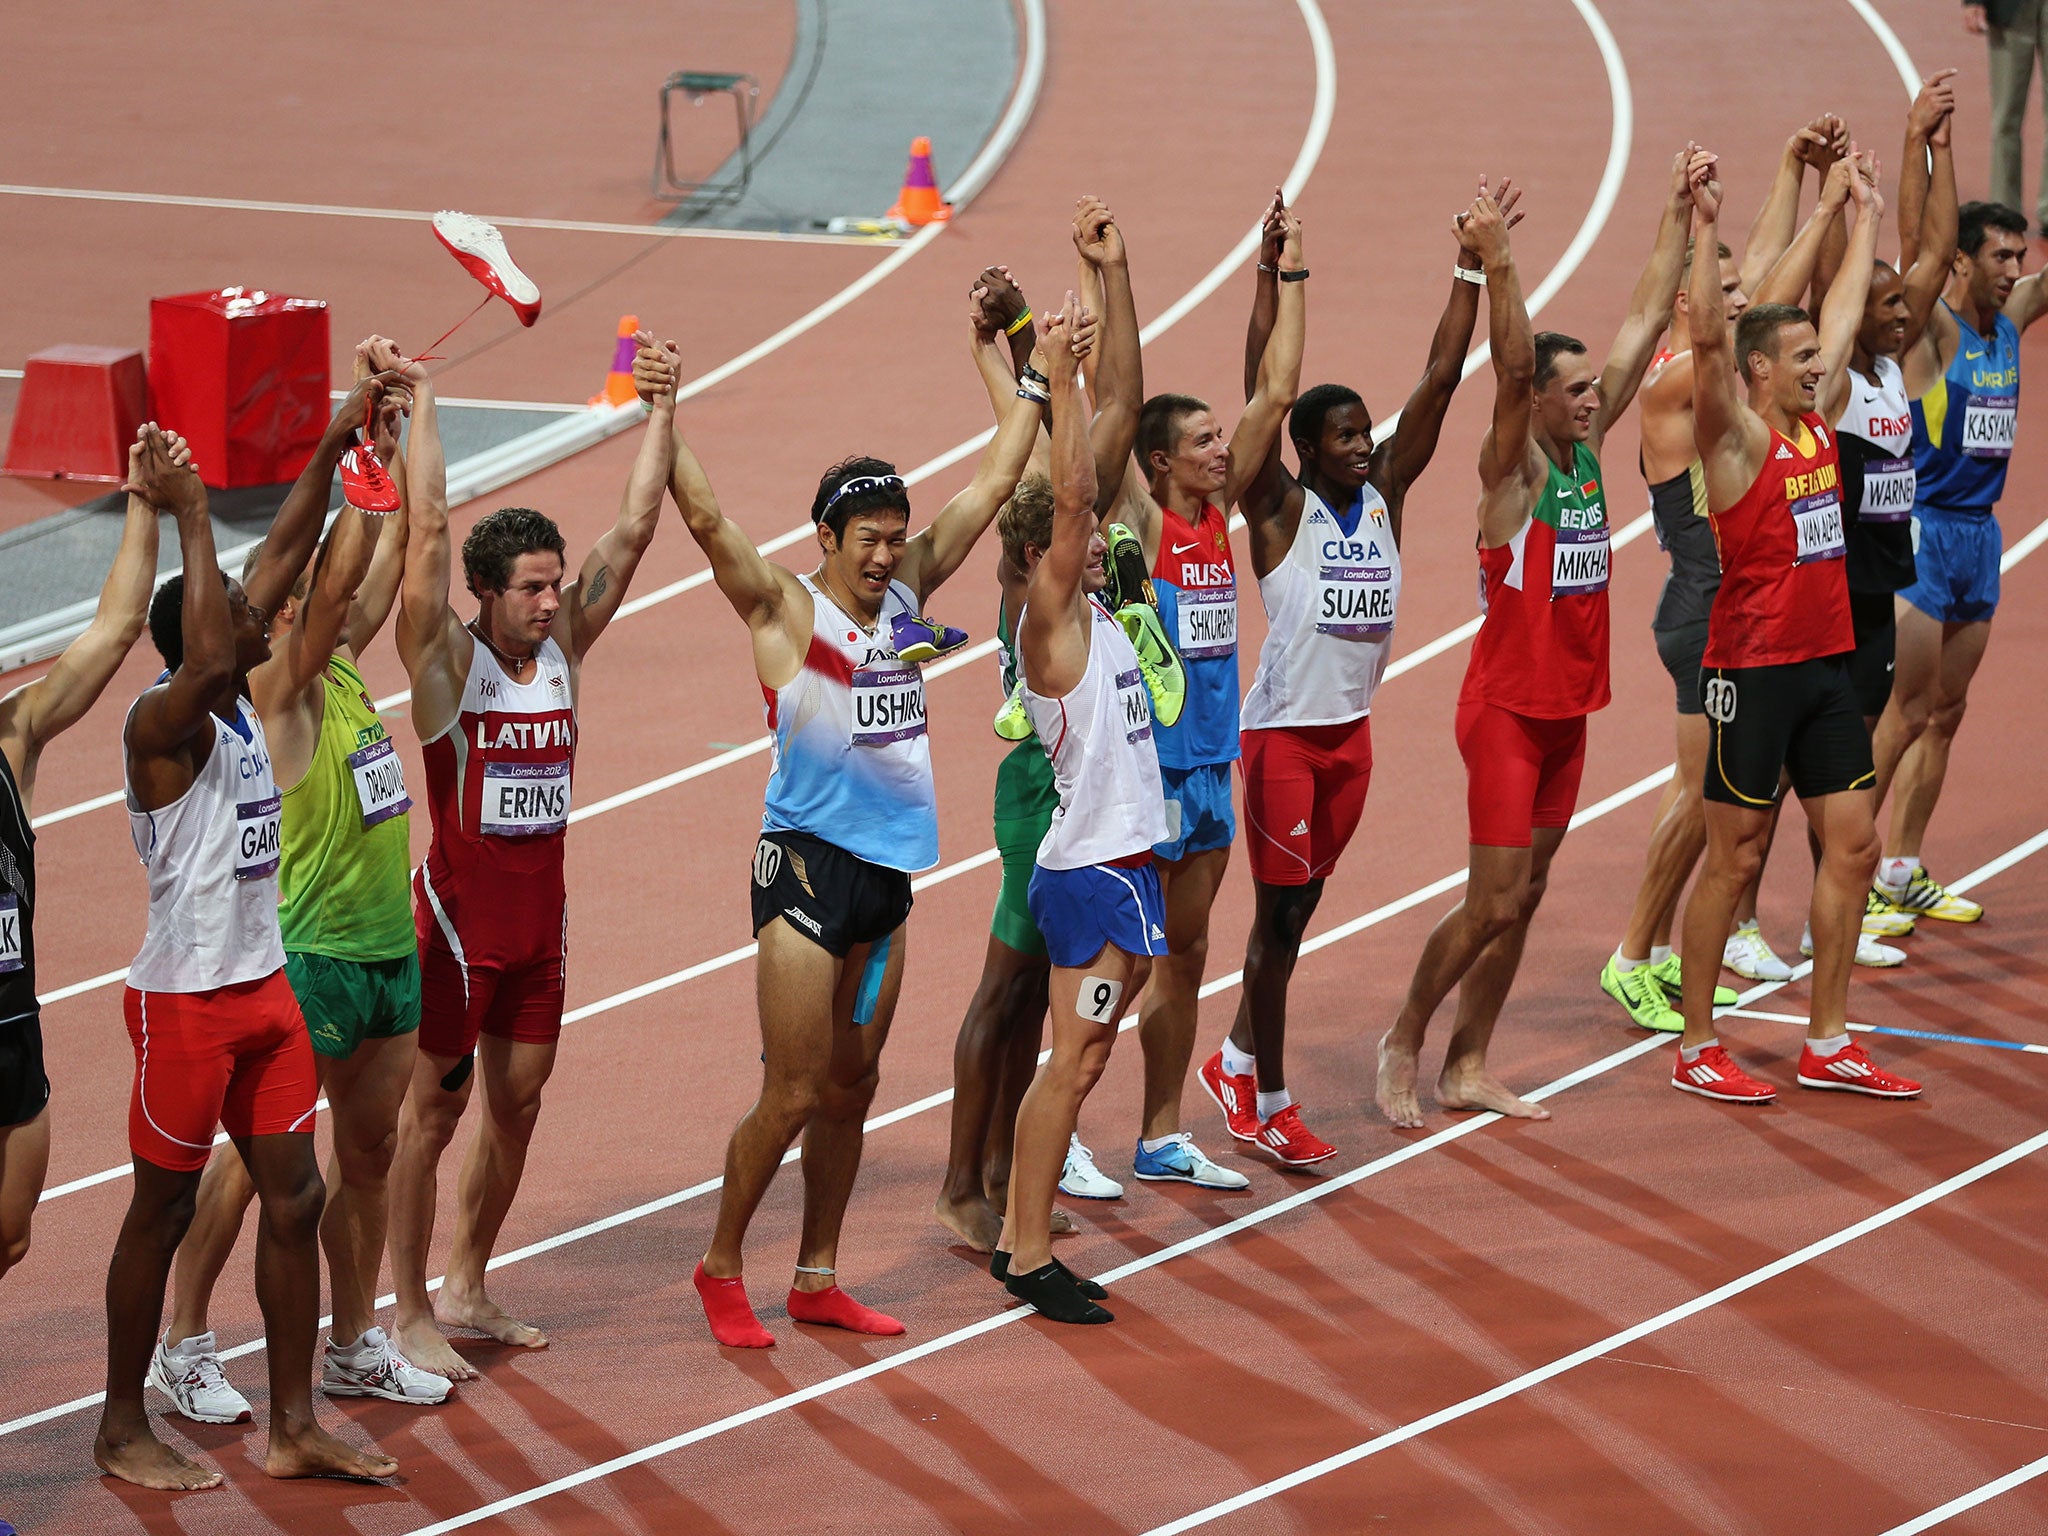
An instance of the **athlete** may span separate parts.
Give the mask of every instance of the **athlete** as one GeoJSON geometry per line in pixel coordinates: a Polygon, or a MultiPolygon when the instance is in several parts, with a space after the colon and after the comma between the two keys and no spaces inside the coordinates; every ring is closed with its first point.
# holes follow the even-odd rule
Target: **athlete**
{"type": "Polygon", "coordinates": [[[805,577],[769,562],[721,508],[695,455],[676,431],[671,491],[720,588],[747,626],[775,746],[762,826],[751,869],[763,1071],[762,1089],[729,1140],[715,1234],[693,1277],[714,1338],[725,1346],[765,1348],[776,1342],[751,1309],[742,1280],[742,1248],[749,1223],[792,1142],[803,1137],[804,1221],[787,1312],[792,1319],[874,1335],[901,1334],[903,1324],[860,1303],[835,1283],[840,1229],[860,1161],[863,1129],[904,968],[912,874],[937,863],[938,833],[921,672],[903,654],[932,635],[921,605],[956,570],[1018,484],[1038,431],[1043,356],[1025,376],[971,483],[914,537],[905,483],[890,463],[861,455],[828,468],[811,505],[820,563],[805,577]]]}
{"type": "MultiPolygon", "coordinates": [[[[45,674],[0,698],[0,1277],[21,1262],[29,1250],[32,1223],[48,1163],[51,1123],[36,986],[34,933],[37,898],[31,807],[41,753],[50,740],[76,722],[93,706],[144,628],[157,561],[158,510],[137,491],[146,427],[129,448],[127,498],[121,539],[89,625],[63,651],[45,674]]],[[[180,468],[188,456],[181,442],[176,446],[180,468]]]]}
{"type": "MultiPolygon", "coordinates": [[[[1754,874],[1773,806],[1786,773],[1823,845],[1809,922],[1814,945],[1809,1032],[1796,1075],[1801,1085],[1897,1098],[1918,1095],[1921,1085],[1877,1067],[1845,1031],[1848,980],[1877,848],[1873,817],[1871,740],[1860,716],[1850,669],[1854,636],[1846,578],[1839,452],[1831,428],[1849,397],[1848,364],[1869,291],[1883,206],[1874,161],[1852,147],[1850,187],[1855,216],[1841,273],[1827,292],[1817,329],[1804,311],[1788,305],[1752,305],[1737,327],[1732,347],[1747,399],[1739,395],[1721,352],[1728,345],[1718,284],[1696,269],[1689,296],[1696,323],[1695,420],[1708,504],[1723,572],[1702,667],[1702,700],[1710,725],[1706,799],[1707,861],[1684,914],[1687,945],[1702,949],[1725,931],[1738,891],[1754,874]]],[[[1673,1087],[1734,1104],[1770,1102],[1777,1090],[1747,1075],[1715,1038],[1711,997],[1698,988],[1681,998],[1686,1025],[1674,1062],[1673,1087]]],[[[1688,177],[1700,241],[1716,239],[1721,190],[1711,157],[1696,157],[1688,177]]]]}
{"type": "Polygon", "coordinates": [[[311,1364],[319,1302],[317,1230],[324,1194],[312,1139],[317,1087],[305,1022],[286,977],[278,913],[279,800],[262,722],[248,702],[249,674],[269,660],[269,618],[314,550],[334,468],[395,377],[379,373],[359,382],[341,406],[285,500],[244,586],[218,572],[206,494],[194,469],[175,465],[175,444],[148,432],[137,484],[145,498],[176,515],[185,574],[167,581],[150,604],[150,631],[169,671],[131,707],[124,730],[124,779],[131,834],[149,880],[149,923],[127,981],[123,1003],[137,1064],[129,1118],[134,1188],[107,1273],[108,1379],[93,1459],[109,1475],[146,1487],[171,1490],[216,1487],[222,1478],[159,1441],[143,1406],[144,1375],[191,1366],[152,1350],[173,1254],[192,1218],[194,1195],[218,1125],[232,1138],[262,1202],[255,1272],[270,1365],[269,1476],[386,1476],[397,1470],[393,1458],[351,1448],[319,1428],[311,1404],[311,1364]]]}
{"type": "Polygon", "coordinates": [[[1969,923],[1982,917],[1982,905],[1946,891],[1921,865],[1922,846],[1998,602],[2002,536],[1996,513],[2016,435],[2021,335],[2048,310],[2048,287],[2041,273],[2021,277],[2027,246],[2025,217],[2004,205],[1971,201],[1959,212],[1957,250],[1942,303],[1931,313],[1926,346],[1907,357],[1905,372],[1914,425],[1916,579],[1897,594],[1897,668],[1894,693],[1880,723],[1875,750],[1879,763],[1898,763],[1877,889],[1895,912],[1969,923]]]}
{"type": "MultiPolygon", "coordinates": [[[[1286,1165],[1305,1166],[1335,1156],[1336,1148],[1308,1129],[1286,1084],[1284,1053],[1289,985],[1305,928],[1362,814],[1372,767],[1370,708],[1390,652],[1402,577],[1399,545],[1405,496],[1432,459],[1477,318],[1480,256],[1461,233],[1451,289],[1422,375],[1390,437],[1375,445],[1370,413],[1357,393],[1341,385],[1319,385],[1296,397],[1303,341],[1302,261],[1298,228],[1277,261],[1275,324],[1264,354],[1282,400],[1293,404],[1287,430],[1299,459],[1299,475],[1286,473],[1275,438],[1250,446],[1242,427],[1232,450],[1250,458],[1241,498],[1269,629],[1243,710],[1243,768],[1255,911],[1247,943],[1242,996],[1229,1037],[1201,1068],[1200,1082],[1223,1110],[1231,1135],[1260,1146],[1286,1165]]],[[[1516,219],[1517,190],[1505,180],[1494,195],[1483,189],[1461,221],[1505,230],[1516,219]]]]}
{"type": "MultiPolygon", "coordinates": [[[[1513,1094],[1486,1071],[1486,1051],[1575,803],[1584,760],[1587,716],[1609,702],[1607,595],[1610,537],[1599,452],[1608,432],[1631,403],[1671,317],[1690,211],[1685,176],[1688,158],[1705,155],[1690,145],[1677,158],[1650,261],[1637,281],[1627,316],[1597,375],[1582,342],[1555,332],[1533,336],[1504,221],[1484,195],[1460,222],[1459,243],[1480,258],[1487,286],[1496,393],[1491,426],[1480,449],[1479,553],[1484,616],[1461,691],[1456,736],[1468,770],[1470,861],[1464,899],[1433,928],[1413,974],[1404,1007],[1378,1048],[1377,1105],[1394,1127],[1422,1124],[1416,1089],[1419,1053],[1430,1018],[1453,985],[1460,988],[1456,1027],[1436,1089],[1440,1105],[1542,1120],[1549,1112],[1513,1094]]],[[[1698,273],[1719,293],[1719,268],[1695,262],[1698,273]]],[[[1695,348],[1703,321],[1694,302],[1695,348]]],[[[1701,248],[1717,250],[1717,240],[1703,234],[1701,248]]]]}
{"type": "MultiPolygon", "coordinates": [[[[321,1230],[334,1300],[321,1384],[328,1396],[371,1396],[415,1404],[439,1403],[450,1391],[447,1379],[411,1367],[373,1317],[384,1244],[386,1181],[397,1122],[416,1049],[420,978],[409,891],[409,797],[395,745],[376,713],[355,660],[383,625],[396,600],[408,527],[400,506],[374,517],[349,503],[272,620],[272,658],[251,672],[249,685],[281,789],[280,912],[287,978],[306,1018],[320,1087],[329,1104],[334,1145],[321,1230]]],[[[213,1287],[233,1248],[254,1189],[232,1145],[217,1150],[200,1184],[194,1222],[179,1250],[175,1307],[159,1366],[175,1354],[188,1363],[181,1373],[160,1368],[154,1380],[187,1418],[232,1423],[251,1411],[220,1370],[207,1313],[213,1287]]],[[[379,462],[402,475],[397,436],[405,397],[394,391],[380,401],[374,446],[379,462]]],[[[397,362],[393,344],[374,337],[357,348],[358,377],[397,362]]]]}
{"type": "Polygon", "coordinates": [[[563,860],[577,738],[576,708],[581,667],[616,611],[655,532],[668,471],[677,358],[650,349],[642,331],[635,383],[648,390],[649,419],[614,525],[588,552],[577,577],[566,584],[565,544],[555,523],[536,510],[506,507],[480,518],[462,543],[462,572],[479,610],[465,623],[448,601],[451,559],[444,458],[432,385],[417,361],[397,360],[414,396],[406,465],[408,537],[396,635],[412,688],[412,717],[423,746],[433,842],[412,880],[421,969],[421,1018],[390,1178],[389,1239],[397,1305],[394,1345],[419,1370],[457,1381],[477,1374],[442,1333],[442,1326],[478,1331],[515,1348],[546,1348],[542,1331],[509,1315],[487,1292],[486,1267],[519,1183],[561,1029],[567,920],[563,860]],[[479,1079],[484,1116],[464,1162],[453,1245],[438,1298],[429,1297],[426,1266],[436,1213],[437,1169],[479,1079]]]}
{"type": "Polygon", "coordinates": [[[1060,802],[1037,856],[1029,903],[1051,958],[1052,1049],[1021,1102],[1003,1234],[990,1268],[1008,1291],[1053,1321],[1095,1325],[1112,1321],[1101,1286],[1076,1276],[1050,1254],[1052,1198],[1081,1104],[1105,1067],[1122,1016],[1165,944],[1163,901],[1152,850],[1171,834],[1152,731],[1152,701],[1131,641],[1093,595],[1107,580],[1107,543],[1096,530],[1094,473],[1083,428],[1084,399],[1069,341],[1078,301],[1070,293],[1065,313],[1049,320],[1042,345],[1055,357],[1050,369],[1053,507],[1048,526],[1025,528],[1019,517],[1006,529],[1019,563],[1029,563],[1029,582],[1018,634],[1027,712],[1054,768],[1060,802]]]}

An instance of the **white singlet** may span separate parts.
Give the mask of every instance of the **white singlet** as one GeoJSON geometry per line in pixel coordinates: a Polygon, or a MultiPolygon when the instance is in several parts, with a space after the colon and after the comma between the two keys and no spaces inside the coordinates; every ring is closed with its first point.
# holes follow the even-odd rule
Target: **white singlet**
{"type": "Polygon", "coordinates": [[[1915,504],[1916,475],[1912,453],[1912,412],[1901,368],[1895,358],[1881,354],[1873,356],[1874,390],[1861,376],[1852,373],[1847,407],[1837,423],[1837,433],[1859,438],[1877,451],[1861,459],[1861,493],[1858,516],[1863,522],[1906,522],[1915,504]]]}
{"type": "Polygon", "coordinates": [[[1372,486],[1366,485],[1355,532],[1347,536],[1334,512],[1307,488],[1294,540],[1282,560],[1258,582],[1269,624],[1255,677],[1242,705],[1241,730],[1344,724],[1367,715],[1387,664],[1402,578],[1400,558],[1385,501],[1372,486]]]}
{"type": "Polygon", "coordinates": [[[1102,606],[1091,598],[1088,660],[1082,677],[1066,695],[1049,699],[1032,691],[1027,680],[1023,692],[1024,705],[1052,766],[1059,799],[1035,862],[1049,869],[1076,869],[1125,859],[1144,852],[1171,835],[1153,735],[1150,699],[1130,640],[1102,606]]]}
{"type": "Polygon", "coordinates": [[[124,767],[124,788],[132,839],[147,871],[149,889],[148,930],[126,980],[139,992],[204,993],[270,975],[285,964],[278,914],[278,879],[281,798],[276,788],[263,729],[254,710],[238,699],[236,725],[214,717],[214,747],[188,790],[172,804],[149,812],[139,808],[124,767]]]}

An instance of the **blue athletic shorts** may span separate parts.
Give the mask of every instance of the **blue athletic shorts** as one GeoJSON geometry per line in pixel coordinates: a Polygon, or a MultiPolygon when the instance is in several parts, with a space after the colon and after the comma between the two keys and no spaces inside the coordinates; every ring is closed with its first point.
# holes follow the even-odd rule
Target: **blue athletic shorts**
{"type": "Polygon", "coordinates": [[[1153,846],[1156,857],[1174,861],[1193,854],[1229,847],[1235,838],[1235,822],[1232,795],[1232,764],[1222,763],[1177,770],[1161,765],[1160,773],[1168,810],[1169,826],[1176,824],[1175,803],[1178,807],[1176,834],[1153,846]]]}
{"type": "Polygon", "coordinates": [[[1149,862],[1140,866],[1098,865],[1060,871],[1036,865],[1029,888],[1029,910],[1044,938],[1051,963],[1059,968],[1078,968],[1094,960],[1108,944],[1134,955],[1156,956],[1166,953],[1163,894],[1155,865],[1149,862]]]}
{"type": "Polygon", "coordinates": [[[1897,594],[1929,617],[1947,623],[1983,622],[1992,619],[1999,600],[2002,533],[1995,514],[1953,511],[1923,505],[1911,517],[1917,576],[1914,583],[1897,594]]]}

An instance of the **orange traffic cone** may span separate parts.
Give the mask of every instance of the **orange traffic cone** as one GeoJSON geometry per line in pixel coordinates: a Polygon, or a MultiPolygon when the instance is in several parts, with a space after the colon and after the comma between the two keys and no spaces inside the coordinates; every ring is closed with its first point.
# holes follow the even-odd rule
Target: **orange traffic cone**
{"type": "Polygon", "coordinates": [[[633,382],[632,371],[637,349],[634,337],[639,327],[636,315],[624,315],[619,320],[614,357],[602,391],[588,400],[590,406],[619,406],[635,402],[637,395],[633,382]]]}
{"type": "Polygon", "coordinates": [[[949,220],[952,211],[950,206],[941,202],[932,167],[930,139],[920,135],[913,140],[903,184],[896,202],[884,218],[912,227],[949,220]]]}

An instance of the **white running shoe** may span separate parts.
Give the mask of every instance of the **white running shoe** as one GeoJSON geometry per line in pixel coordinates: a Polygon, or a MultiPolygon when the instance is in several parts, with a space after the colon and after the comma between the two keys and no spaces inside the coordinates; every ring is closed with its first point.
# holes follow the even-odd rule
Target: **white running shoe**
{"type": "Polygon", "coordinates": [[[1737,974],[1753,981],[1783,982],[1792,979],[1793,969],[1776,955],[1762,935],[1758,923],[1753,919],[1742,924],[1730,935],[1724,947],[1723,965],[1737,974]]]}
{"type": "Polygon", "coordinates": [[[1104,1176],[1097,1168],[1091,1150],[1079,1141],[1077,1133],[1070,1137],[1070,1143],[1059,1188],[1064,1193],[1079,1198],[1107,1200],[1120,1198],[1124,1192],[1121,1184],[1104,1176]]]}
{"type": "Polygon", "coordinates": [[[195,1421],[212,1424],[231,1424],[252,1418],[250,1403],[224,1379],[215,1333],[210,1331],[171,1346],[166,1338],[155,1348],[148,1374],[148,1383],[171,1399],[178,1414],[195,1421]]]}
{"type": "MultiPolygon", "coordinates": [[[[1907,958],[1907,953],[1900,948],[1880,942],[1867,932],[1859,931],[1854,961],[1858,965],[1874,968],[1890,968],[1902,965],[1907,958]]],[[[1810,958],[1814,955],[1810,925],[1803,933],[1800,948],[1802,954],[1810,958]]]]}
{"type": "Polygon", "coordinates": [[[328,1396],[366,1396],[419,1405],[441,1404],[452,1390],[450,1380],[412,1365],[393,1345],[384,1329],[372,1326],[353,1346],[339,1346],[330,1339],[326,1349],[320,1389],[328,1396]]]}
{"type": "Polygon", "coordinates": [[[542,301],[539,287],[511,260],[500,231],[485,220],[450,209],[437,212],[432,220],[435,234],[456,259],[493,294],[503,298],[514,310],[522,326],[531,327],[540,315],[542,301]]]}
{"type": "Polygon", "coordinates": [[[1212,1189],[1238,1190],[1247,1188],[1250,1181],[1243,1173],[1214,1164],[1195,1144],[1190,1133],[1181,1132],[1170,1138],[1166,1146],[1155,1152],[1146,1150],[1142,1137],[1137,1143],[1134,1153],[1133,1175],[1141,1181],[1177,1181],[1212,1189]]]}

